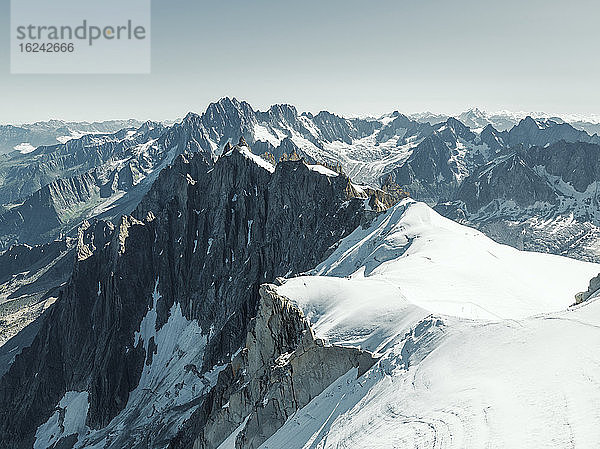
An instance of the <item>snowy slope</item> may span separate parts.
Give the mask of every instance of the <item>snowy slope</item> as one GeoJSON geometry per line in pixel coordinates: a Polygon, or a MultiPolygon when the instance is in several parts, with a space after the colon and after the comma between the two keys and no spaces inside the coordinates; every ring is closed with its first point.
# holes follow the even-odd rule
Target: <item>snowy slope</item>
{"type": "Polygon", "coordinates": [[[310,275],[289,280],[277,290],[300,306],[312,324],[316,334],[333,343],[361,347],[378,353],[382,359],[358,380],[353,369],[295,414],[261,448],[350,448],[543,447],[589,447],[600,441],[600,415],[594,405],[600,400],[597,347],[600,342],[600,301],[566,310],[574,301],[573,294],[586,288],[588,280],[600,271],[600,266],[555,256],[523,252],[495,243],[479,232],[444,219],[426,206],[409,200],[401,203],[376,220],[368,229],[359,229],[343,241],[333,254],[310,275]]]}
{"type": "Polygon", "coordinates": [[[425,335],[438,336],[424,342],[419,348],[423,353],[420,358],[404,357],[414,340],[399,342],[374,368],[357,380],[355,372],[349,372],[293,417],[261,447],[265,449],[286,448],[505,448],[595,447],[600,438],[600,418],[597,407],[600,397],[597,348],[600,343],[600,303],[596,301],[576,310],[510,322],[485,323],[445,319],[443,325],[428,328],[425,335]]]}
{"type": "MultiPolygon", "coordinates": [[[[463,226],[441,216],[423,203],[405,200],[380,217],[367,229],[359,229],[345,239],[333,254],[315,269],[315,274],[351,278],[344,279],[339,289],[356,291],[360,287],[379,292],[400,298],[431,312],[474,319],[481,318],[495,320],[520,318],[540,313],[564,309],[574,302],[574,294],[586,289],[590,278],[600,272],[600,265],[572,260],[558,256],[522,251],[496,243],[477,230],[463,226]]],[[[311,285],[333,284],[341,282],[338,278],[302,277],[290,280],[279,289],[280,293],[295,300],[303,307],[311,302],[305,298],[316,294],[311,285]]]]}

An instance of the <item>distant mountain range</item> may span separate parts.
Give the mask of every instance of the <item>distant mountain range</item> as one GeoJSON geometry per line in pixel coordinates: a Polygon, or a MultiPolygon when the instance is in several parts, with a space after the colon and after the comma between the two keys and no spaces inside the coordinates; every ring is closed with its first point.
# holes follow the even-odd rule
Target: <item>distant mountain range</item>
{"type": "MultiPolygon", "coordinates": [[[[142,121],[131,119],[126,120],[111,120],[96,122],[71,122],[59,120],[53,120],[22,124],[0,124],[0,154],[15,151],[26,153],[40,146],[49,146],[75,139],[87,134],[106,134],[113,133],[125,128],[136,128],[142,125],[142,121]]],[[[454,117],[473,130],[480,130],[491,124],[497,131],[508,131],[523,119],[529,116],[541,122],[548,120],[557,123],[568,123],[576,129],[584,131],[591,135],[600,133],[600,116],[589,116],[569,114],[562,116],[540,113],[536,113],[501,111],[494,113],[485,112],[477,108],[472,108],[454,117]]],[[[422,113],[406,114],[410,119],[423,123],[434,125],[447,121],[451,116],[444,114],[426,112],[422,113]]],[[[178,119],[174,121],[165,120],[160,123],[169,126],[182,120],[178,119]]]]}
{"type": "MultiPolygon", "coordinates": [[[[12,243],[43,244],[63,234],[73,234],[83,220],[95,217],[114,218],[131,211],[150,187],[160,171],[179,154],[203,153],[207,159],[216,160],[228,144],[235,143],[242,135],[255,153],[272,162],[282,159],[304,158],[308,162],[340,167],[355,183],[377,187],[394,184],[414,197],[431,205],[462,201],[470,206],[469,213],[453,210],[447,205],[439,209],[477,226],[484,216],[473,212],[473,198],[463,198],[468,187],[488,164],[500,167],[513,154],[545,154],[553,151],[556,167],[552,173],[568,183],[571,178],[569,161],[581,150],[593,160],[600,138],[561,120],[525,117],[505,131],[496,118],[510,115],[487,115],[475,109],[430,125],[423,113],[417,120],[396,112],[377,118],[344,118],[325,111],[316,114],[300,113],[292,105],[274,105],[266,111],[256,111],[246,102],[224,98],[210,105],[203,114],[190,113],[181,121],[171,125],[149,122],[107,133],[98,131],[103,127],[118,126],[119,122],[89,124],[96,132],[62,143],[40,147],[24,154],[14,152],[0,158],[0,245],[7,249],[12,243]]],[[[577,210],[586,210],[586,214],[576,213],[578,223],[596,227],[596,218],[582,205],[577,210]]],[[[501,198],[490,197],[489,201],[511,201],[518,192],[508,189],[501,198]]],[[[565,206],[554,211],[557,220],[571,210],[565,206]]],[[[594,172],[585,177],[590,186],[597,178],[594,172]]],[[[38,129],[63,123],[36,124],[38,129]]],[[[490,175],[497,173],[499,169],[485,171],[490,175]]],[[[519,220],[530,219],[521,213],[519,220]]],[[[595,260],[595,252],[586,256],[595,260]]]]}
{"type": "Polygon", "coordinates": [[[138,127],[143,123],[137,120],[129,119],[131,120],[112,120],[100,122],[67,122],[59,120],[53,120],[28,124],[14,125],[0,125],[0,154],[15,151],[26,153],[32,151],[37,147],[43,145],[54,145],[58,143],[64,143],[69,140],[80,137],[87,134],[113,133],[123,128],[138,127]]]}
{"type": "MultiPolygon", "coordinates": [[[[309,164],[322,164],[335,171],[343,171],[351,178],[356,188],[371,192],[380,189],[424,201],[442,214],[479,229],[498,241],[523,249],[530,249],[600,262],[600,219],[598,194],[600,138],[561,120],[504,114],[490,116],[474,109],[457,118],[438,117],[427,122],[427,114],[411,117],[395,112],[376,118],[345,118],[326,111],[316,114],[300,113],[291,105],[274,105],[266,111],[255,110],[250,104],[230,97],[211,103],[203,114],[190,113],[175,124],[124,122],[88,124],[94,132],[52,145],[44,145],[28,152],[13,152],[0,157],[0,251],[17,244],[20,252],[43,262],[41,248],[59,238],[70,252],[64,260],[72,260],[73,243],[83,222],[101,219],[117,222],[122,215],[131,213],[149,191],[161,172],[180,155],[198,154],[209,163],[213,163],[242,137],[253,153],[272,163],[302,158],[309,164]],[[502,126],[499,117],[516,122],[511,126],[502,126]],[[108,132],[101,130],[124,124],[128,127],[108,132]]],[[[61,284],[68,273],[52,270],[54,284],[45,276],[42,284],[34,269],[24,276],[15,271],[20,280],[0,283],[0,297],[8,301],[0,308],[14,332],[37,316],[34,312],[21,316],[14,300],[22,292],[28,292],[18,303],[30,305],[29,310],[41,312],[46,291],[61,284]]],[[[35,129],[61,129],[62,121],[34,125],[35,129]]],[[[58,266],[68,271],[69,262],[58,266]]]]}
{"type": "MultiPolygon", "coordinates": [[[[492,113],[486,112],[477,108],[473,108],[463,112],[455,117],[467,126],[473,129],[481,129],[490,124],[499,131],[507,131],[528,116],[540,121],[550,120],[557,123],[568,123],[575,128],[586,132],[590,134],[600,134],[600,115],[595,115],[589,116],[570,114],[560,116],[548,114],[540,112],[517,112],[503,111],[492,113]]],[[[448,115],[427,112],[423,113],[409,114],[411,118],[421,122],[426,122],[432,124],[436,124],[446,121],[450,116],[448,115]]]]}

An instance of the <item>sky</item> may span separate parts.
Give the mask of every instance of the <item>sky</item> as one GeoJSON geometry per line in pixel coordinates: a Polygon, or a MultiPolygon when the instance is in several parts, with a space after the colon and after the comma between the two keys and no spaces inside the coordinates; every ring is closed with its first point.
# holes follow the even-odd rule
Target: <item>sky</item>
{"type": "Polygon", "coordinates": [[[489,111],[504,110],[591,114],[600,114],[600,69],[598,21],[600,3],[595,0],[514,0],[492,1],[458,0],[385,0],[377,1],[333,0],[272,1],[260,0],[152,0],[152,67],[149,75],[10,75],[9,0],[0,1],[0,123],[21,123],[47,119],[96,120],[123,118],[166,120],[184,116],[189,111],[202,112],[210,102],[229,95],[249,102],[259,110],[275,103],[292,103],[301,111],[317,112],[324,109],[344,115],[431,111],[454,114],[474,106],[489,111]]]}

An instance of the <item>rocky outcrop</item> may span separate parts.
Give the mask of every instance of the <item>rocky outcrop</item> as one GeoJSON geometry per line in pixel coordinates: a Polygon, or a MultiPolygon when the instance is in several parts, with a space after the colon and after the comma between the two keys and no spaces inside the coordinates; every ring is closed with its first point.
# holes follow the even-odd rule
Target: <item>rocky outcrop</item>
{"type": "Polygon", "coordinates": [[[209,402],[195,413],[171,444],[170,448],[216,449],[232,432],[237,431],[235,448],[257,448],[280,428],[290,416],[307,404],[334,381],[355,367],[359,377],[377,361],[367,352],[351,348],[326,345],[323,341],[315,337],[303,313],[287,299],[279,295],[273,287],[267,284],[261,287],[259,308],[256,317],[252,321],[244,346],[234,356],[225,371],[221,375],[209,402]]]}
{"type": "Polygon", "coordinates": [[[585,302],[597,293],[600,289],[600,273],[599,275],[591,279],[588,288],[585,292],[581,292],[575,295],[575,304],[579,304],[585,302]]]}

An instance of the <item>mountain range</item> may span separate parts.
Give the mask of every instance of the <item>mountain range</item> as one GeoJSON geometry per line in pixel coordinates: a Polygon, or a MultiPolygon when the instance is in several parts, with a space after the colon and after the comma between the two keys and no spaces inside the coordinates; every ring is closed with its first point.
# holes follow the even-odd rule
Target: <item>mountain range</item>
{"type": "Polygon", "coordinates": [[[4,125],[0,125],[0,154],[4,154],[16,151],[23,153],[27,153],[42,145],[52,145],[60,143],[64,143],[72,139],[91,134],[113,133],[122,129],[132,127],[138,127],[142,124],[139,120],[130,119],[128,120],[113,120],[98,122],[69,122],[58,120],[52,120],[27,124],[14,125],[8,124],[4,125]]]}
{"type": "MultiPolygon", "coordinates": [[[[473,129],[483,129],[486,125],[491,125],[495,128],[501,131],[507,131],[524,119],[529,116],[541,121],[551,121],[559,123],[567,123],[579,130],[585,131],[590,134],[600,134],[600,116],[596,115],[589,116],[573,114],[559,115],[555,115],[543,113],[501,111],[493,113],[483,111],[478,108],[472,108],[455,116],[459,120],[466,125],[473,129]]],[[[422,113],[410,114],[409,116],[418,121],[433,124],[440,123],[448,119],[451,115],[439,114],[426,112],[422,113]]]]}
{"type": "Polygon", "coordinates": [[[600,397],[597,375],[600,312],[597,306],[600,247],[597,183],[600,179],[600,137],[562,119],[526,116],[512,122],[474,110],[457,117],[409,116],[394,112],[379,118],[345,118],[329,112],[299,113],[292,105],[276,105],[259,112],[246,102],[225,98],[175,123],[128,123],[120,130],[103,130],[25,152],[11,152],[0,159],[0,422],[0,448],[141,448],[482,447],[590,446],[598,442],[598,420],[592,404],[600,397]]]}

